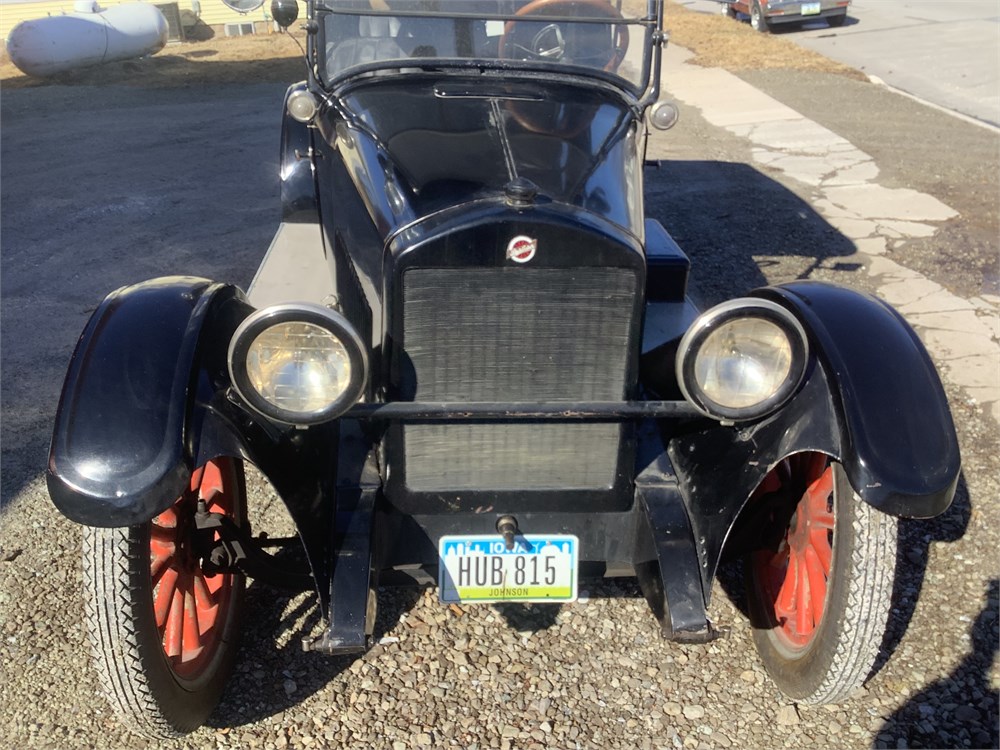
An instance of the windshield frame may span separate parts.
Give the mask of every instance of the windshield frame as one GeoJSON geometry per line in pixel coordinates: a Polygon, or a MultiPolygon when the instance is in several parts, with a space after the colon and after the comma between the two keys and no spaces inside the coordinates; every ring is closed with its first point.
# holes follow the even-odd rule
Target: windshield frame
{"type": "MultiPolygon", "coordinates": [[[[400,9],[378,10],[367,8],[338,6],[335,0],[309,2],[308,11],[312,31],[308,54],[311,77],[320,89],[330,91],[349,81],[378,74],[436,71],[445,72],[476,71],[480,73],[494,72],[536,79],[566,80],[567,76],[574,78],[600,79],[647,101],[655,98],[659,83],[659,67],[662,45],[663,0],[632,0],[631,6],[645,5],[643,14],[631,13],[619,21],[601,17],[576,17],[565,14],[535,14],[520,16],[514,13],[489,13],[400,9]],[[326,69],[326,55],[319,52],[326,49],[326,19],[332,16],[351,16],[388,19],[431,19],[478,21],[491,24],[517,22],[544,23],[564,23],[625,26],[631,33],[631,46],[641,46],[641,66],[633,79],[615,71],[563,61],[527,60],[494,56],[398,57],[350,65],[341,71],[332,73],[326,69]]],[[[612,6],[621,11],[621,5],[630,0],[608,0],[612,6]]],[[[639,59],[632,53],[631,58],[638,63],[639,59]]]]}

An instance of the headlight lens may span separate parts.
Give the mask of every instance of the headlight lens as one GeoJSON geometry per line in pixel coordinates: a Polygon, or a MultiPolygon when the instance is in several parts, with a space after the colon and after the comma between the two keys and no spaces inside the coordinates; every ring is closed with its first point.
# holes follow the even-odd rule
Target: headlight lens
{"type": "Polygon", "coordinates": [[[695,322],[682,339],[678,353],[678,381],[685,396],[706,415],[725,421],[742,421],[761,417],[777,409],[795,392],[804,375],[807,358],[807,340],[801,325],[787,310],[767,300],[743,299],[724,303],[706,312],[695,322]]]}
{"type": "Polygon", "coordinates": [[[310,424],[330,420],[341,414],[360,399],[365,387],[367,361],[359,336],[345,319],[334,311],[315,305],[283,305],[254,312],[237,330],[230,347],[230,372],[234,387],[246,403],[272,420],[293,424],[310,424]]]}
{"type": "Polygon", "coordinates": [[[270,327],[257,336],[250,345],[246,361],[248,379],[257,392],[269,402],[289,411],[304,413],[317,411],[340,398],[350,383],[351,363],[346,347],[330,332],[314,324],[301,322],[288,322],[270,327]]]}
{"type": "Polygon", "coordinates": [[[695,356],[695,377],[707,397],[728,408],[744,408],[759,403],[772,395],[789,375],[792,357],[790,342],[782,329],[770,321],[758,318],[744,318],[724,323],[708,335],[695,356]]]}

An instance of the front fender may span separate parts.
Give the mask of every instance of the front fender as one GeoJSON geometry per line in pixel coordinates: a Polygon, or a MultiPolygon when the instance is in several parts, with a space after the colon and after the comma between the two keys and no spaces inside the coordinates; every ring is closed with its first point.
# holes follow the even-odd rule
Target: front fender
{"type": "Polygon", "coordinates": [[[674,435],[664,423],[669,458],[677,475],[700,556],[703,588],[708,593],[727,537],[748,498],[770,470],[788,455],[809,450],[825,453],[844,465],[851,484],[864,501],[884,512],[900,516],[929,517],[945,511],[953,498],[961,467],[957,439],[944,392],[930,357],[911,328],[891,307],[873,297],[838,286],[816,282],[797,282],[753,292],[788,308],[806,329],[814,356],[801,390],[778,412],[757,423],[729,426],[703,420],[674,435]]]}
{"type": "Polygon", "coordinates": [[[93,526],[127,526],[150,519],[170,506],[189,484],[194,452],[190,427],[199,380],[217,378],[219,366],[225,367],[224,356],[199,353],[224,351],[235,327],[250,309],[238,288],[193,277],[164,277],[120,289],[107,297],[93,314],[79,340],[70,363],[58,407],[49,458],[47,479],[50,496],[60,511],[74,521],[93,526]]]}
{"type": "Polygon", "coordinates": [[[864,501],[889,514],[916,517],[932,517],[947,509],[953,497],[961,469],[958,442],[946,396],[935,367],[918,336],[897,311],[875,297],[832,284],[817,282],[795,282],[758,292],[793,311],[805,327],[829,379],[834,408],[840,419],[838,459],[843,463],[851,483],[864,501]]]}

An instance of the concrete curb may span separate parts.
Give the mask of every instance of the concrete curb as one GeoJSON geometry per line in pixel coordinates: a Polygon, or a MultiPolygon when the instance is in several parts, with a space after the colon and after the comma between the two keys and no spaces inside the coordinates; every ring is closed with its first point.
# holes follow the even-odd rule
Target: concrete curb
{"type": "Polygon", "coordinates": [[[871,83],[883,87],[891,92],[905,97],[937,111],[944,113],[969,124],[975,125],[993,132],[1000,133],[1000,126],[962,113],[934,103],[928,100],[891,85],[876,75],[868,75],[868,79],[871,83]]]}

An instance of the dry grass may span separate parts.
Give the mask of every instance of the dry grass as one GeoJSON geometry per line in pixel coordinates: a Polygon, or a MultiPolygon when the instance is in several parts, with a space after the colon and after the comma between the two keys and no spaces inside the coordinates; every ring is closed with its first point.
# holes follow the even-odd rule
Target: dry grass
{"type": "Polygon", "coordinates": [[[865,76],[857,70],[794,44],[785,34],[762,34],[751,29],[748,23],[742,23],[723,16],[693,12],[668,0],[665,13],[665,22],[671,42],[695,53],[692,63],[706,67],[721,67],[729,70],[770,69],[809,70],[840,74],[866,81],[865,76]]]}
{"type": "MultiPolygon", "coordinates": [[[[102,85],[111,84],[153,87],[182,87],[207,83],[250,82],[288,82],[304,78],[305,71],[299,48],[289,34],[261,34],[247,37],[228,38],[218,35],[210,40],[170,45],[152,57],[108,64],[45,79],[34,79],[23,75],[10,61],[6,54],[0,55],[0,86],[6,89],[53,85],[102,85]]],[[[695,64],[732,70],[772,68],[822,71],[863,78],[862,73],[795,45],[783,35],[758,34],[744,24],[721,16],[693,12],[669,0],[666,5],[666,24],[672,42],[693,52],[695,64]]],[[[302,42],[305,33],[297,30],[294,35],[302,42]]]]}

